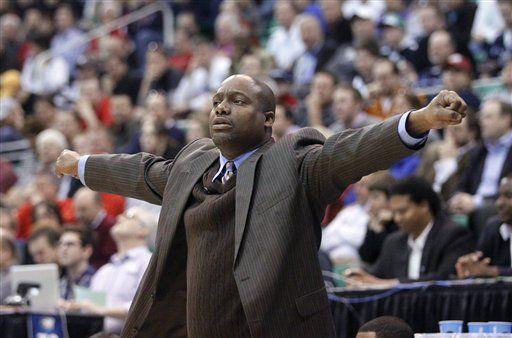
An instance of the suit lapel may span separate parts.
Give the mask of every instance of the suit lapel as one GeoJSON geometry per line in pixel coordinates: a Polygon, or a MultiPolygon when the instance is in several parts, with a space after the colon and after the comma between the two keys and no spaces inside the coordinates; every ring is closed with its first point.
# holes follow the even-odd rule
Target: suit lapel
{"type": "Polygon", "coordinates": [[[160,259],[157,261],[156,276],[160,276],[162,270],[165,265],[174,236],[181,219],[191,192],[194,186],[206,170],[211,166],[213,162],[219,158],[219,152],[217,147],[206,152],[191,162],[188,166],[183,168],[171,177],[170,188],[172,191],[169,196],[169,200],[165,202],[167,209],[165,215],[161,215],[166,219],[162,219],[158,222],[162,222],[162,229],[157,234],[157,242],[162,242],[158,247],[160,259]]]}
{"type": "Polygon", "coordinates": [[[235,219],[235,241],[234,264],[235,264],[242,241],[246,223],[254,185],[254,178],[258,161],[263,153],[275,142],[272,139],[266,143],[246,160],[242,164],[237,173],[236,184],[236,196],[235,219]]]}
{"type": "Polygon", "coordinates": [[[421,259],[420,270],[420,277],[426,273],[428,269],[430,263],[432,259],[432,255],[434,254],[433,250],[435,246],[436,239],[440,230],[440,226],[438,221],[435,219],[432,228],[427,236],[423,250],[421,259]]]}

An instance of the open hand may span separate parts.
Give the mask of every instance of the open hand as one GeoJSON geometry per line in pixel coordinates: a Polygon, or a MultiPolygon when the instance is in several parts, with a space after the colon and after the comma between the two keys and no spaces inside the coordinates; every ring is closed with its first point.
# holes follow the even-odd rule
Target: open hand
{"type": "Polygon", "coordinates": [[[74,176],[72,177],[78,178],[78,162],[81,156],[76,152],[67,149],[62,151],[56,161],[55,171],[58,176],[62,177],[65,175],[74,176]]]}

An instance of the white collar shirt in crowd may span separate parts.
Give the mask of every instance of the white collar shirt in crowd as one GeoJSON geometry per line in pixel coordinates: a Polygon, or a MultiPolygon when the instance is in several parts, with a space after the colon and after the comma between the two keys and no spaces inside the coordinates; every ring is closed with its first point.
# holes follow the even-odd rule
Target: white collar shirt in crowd
{"type": "Polygon", "coordinates": [[[54,93],[60,89],[64,88],[68,81],[70,73],[69,67],[64,58],[56,56],[48,59],[41,55],[36,55],[38,56],[28,58],[24,63],[21,78],[21,85],[24,90],[30,93],[40,95],[50,94],[54,93]]]}
{"type": "Polygon", "coordinates": [[[323,231],[322,236],[321,249],[327,253],[335,264],[346,263],[358,263],[360,259],[358,251],[364,240],[367,229],[367,225],[370,220],[369,214],[364,206],[356,203],[348,206],[342,209],[323,231]]]}
{"type": "MultiPolygon", "coordinates": [[[[106,307],[120,307],[128,310],[134,297],[139,284],[148,265],[151,257],[151,253],[146,246],[142,246],[129,250],[123,254],[114,254],[111,258],[110,262],[100,268],[92,278],[90,288],[94,291],[106,293],[106,307]]],[[[124,320],[106,317],[104,323],[104,327],[105,331],[116,333],[120,333],[124,320]]]]}
{"type": "Polygon", "coordinates": [[[512,225],[509,225],[505,223],[501,225],[499,231],[504,241],[506,241],[510,239],[510,250],[511,266],[512,268],[512,225]]]}
{"type": "Polygon", "coordinates": [[[296,60],[305,51],[305,47],[301,37],[300,29],[296,19],[289,30],[282,26],[277,27],[270,35],[266,48],[269,53],[274,56],[278,68],[286,70],[290,69],[296,60]]]}
{"type": "Polygon", "coordinates": [[[424,247],[428,236],[433,226],[432,220],[425,228],[422,232],[415,240],[409,234],[408,241],[408,245],[411,250],[409,257],[408,264],[408,278],[413,279],[417,279],[420,277],[421,263],[423,252],[424,247]]]}
{"type": "Polygon", "coordinates": [[[505,163],[509,149],[512,147],[512,130],[499,138],[499,140],[494,144],[485,141],[485,146],[487,151],[480,183],[476,193],[476,199],[477,205],[480,205],[483,198],[497,195],[501,172],[505,163]]]}

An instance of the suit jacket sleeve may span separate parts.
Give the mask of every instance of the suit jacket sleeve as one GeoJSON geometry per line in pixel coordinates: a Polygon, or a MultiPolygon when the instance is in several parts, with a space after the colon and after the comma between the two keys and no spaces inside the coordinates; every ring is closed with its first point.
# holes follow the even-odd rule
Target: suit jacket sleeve
{"type": "Polygon", "coordinates": [[[347,130],[332,136],[326,140],[323,146],[319,144],[312,146],[302,162],[300,171],[302,182],[311,200],[316,200],[325,204],[333,203],[348,185],[358,180],[362,177],[376,171],[386,169],[397,161],[411,154],[413,150],[407,148],[400,138],[398,132],[398,124],[401,116],[396,116],[380,123],[359,129],[347,130]]]}
{"type": "Polygon", "coordinates": [[[160,205],[169,174],[173,164],[173,160],[169,160],[146,153],[139,153],[134,155],[117,154],[115,155],[94,155],[89,157],[86,163],[85,172],[85,181],[88,187],[94,190],[117,194],[146,201],[151,203],[160,205]]]}

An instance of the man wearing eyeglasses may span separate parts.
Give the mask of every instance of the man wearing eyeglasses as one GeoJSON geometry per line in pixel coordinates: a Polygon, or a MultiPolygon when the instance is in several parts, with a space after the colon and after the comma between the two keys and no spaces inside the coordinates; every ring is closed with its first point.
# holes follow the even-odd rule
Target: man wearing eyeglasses
{"type": "Polygon", "coordinates": [[[267,85],[247,75],[233,75],[224,81],[213,97],[210,115],[210,131],[212,139],[200,139],[188,144],[172,161],[146,154],[126,155],[97,155],[86,157],[71,151],[63,151],[56,164],[57,175],[74,175],[92,189],[113,192],[162,205],[157,236],[156,249],[122,332],[122,337],[258,337],[334,337],[334,325],[317,255],[321,237],[320,223],[327,205],[337,200],[347,186],[372,172],[385,168],[423,146],[426,141],[428,131],[459,123],[465,117],[466,104],[456,93],[443,91],[425,108],[394,117],[375,125],[334,135],[326,139],[315,129],[305,128],[276,142],[271,137],[275,114],[275,96],[267,85]]]}
{"type": "Polygon", "coordinates": [[[106,317],[104,323],[104,328],[106,332],[120,333],[121,329],[138,286],[146,269],[151,257],[147,244],[147,239],[152,225],[147,222],[150,218],[140,209],[135,207],[129,209],[123,214],[119,216],[116,223],[111,229],[112,236],[117,245],[118,251],[111,257],[110,262],[101,267],[92,278],[90,285],[92,291],[106,293],[106,306],[99,306],[88,301],[67,302],[63,305],[69,312],[78,310],[106,317]]]}
{"type": "Polygon", "coordinates": [[[57,250],[58,262],[63,271],[60,281],[60,286],[61,298],[67,300],[74,299],[74,292],[73,288],[75,285],[85,287],[89,287],[92,277],[96,271],[89,263],[93,250],[93,235],[89,229],[82,227],[65,227],[58,242],[57,250]]]}

